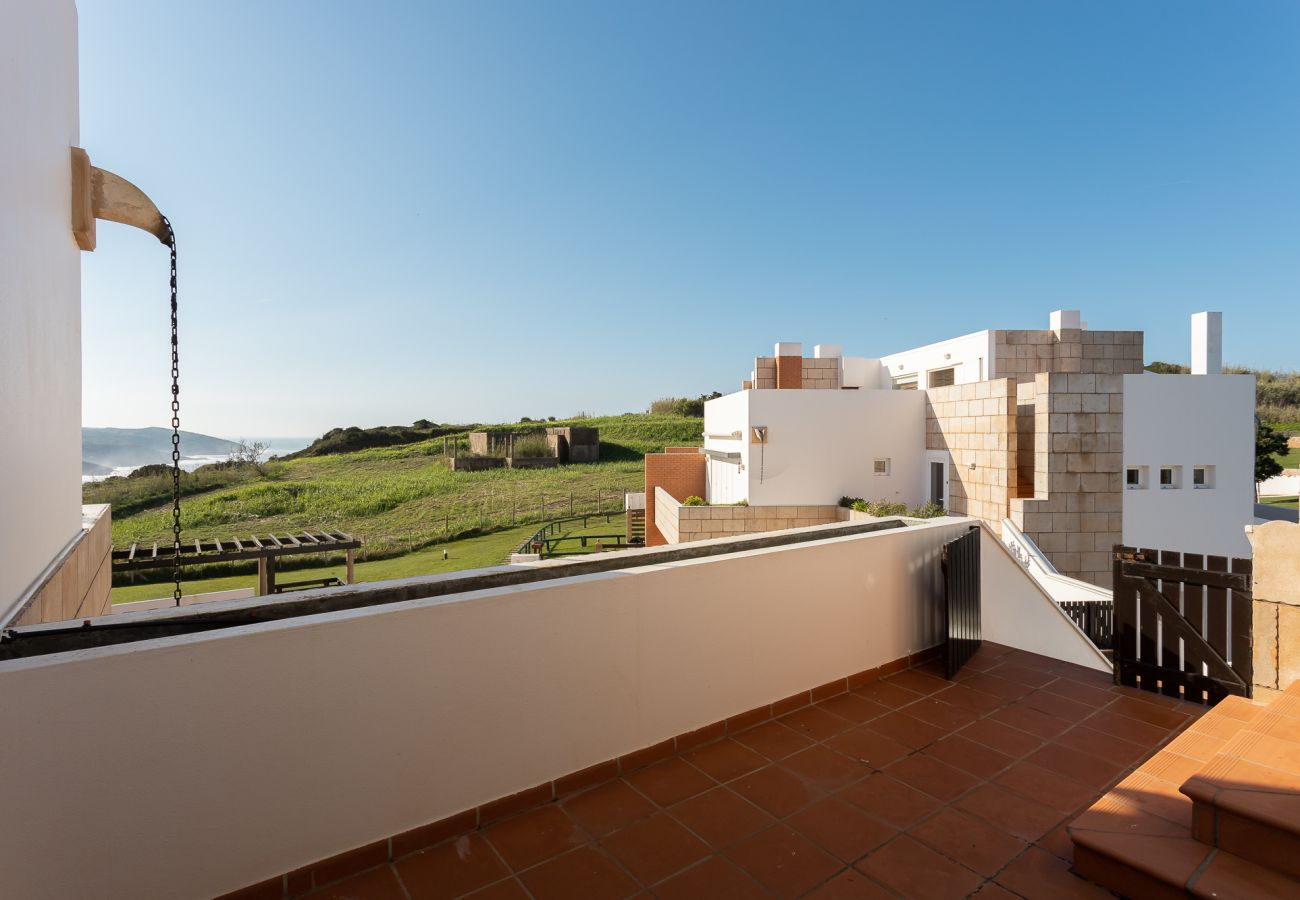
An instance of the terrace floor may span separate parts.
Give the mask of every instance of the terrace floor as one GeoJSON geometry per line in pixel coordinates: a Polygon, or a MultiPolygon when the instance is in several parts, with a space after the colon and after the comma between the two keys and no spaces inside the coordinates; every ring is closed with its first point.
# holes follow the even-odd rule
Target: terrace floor
{"type": "Polygon", "coordinates": [[[1070,873],[1072,847],[1064,825],[1202,712],[1200,707],[1112,685],[1109,676],[987,642],[953,682],[944,681],[937,663],[927,663],[683,752],[480,828],[476,828],[307,894],[314,898],[415,900],[458,897],[493,898],[788,898],[1110,897],[1109,892],[1070,873]]]}

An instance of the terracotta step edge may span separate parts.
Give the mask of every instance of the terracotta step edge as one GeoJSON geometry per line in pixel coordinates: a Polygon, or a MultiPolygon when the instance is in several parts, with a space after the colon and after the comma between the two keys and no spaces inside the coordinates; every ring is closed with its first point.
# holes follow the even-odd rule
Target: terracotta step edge
{"type": "Polygon", "coordinates": [[[1131,869],[1157,881],[1182,888],[1204,865],[1206,857],[1217,850],[1195,840],[1190,834],[1175,836],[1135,835],[1114,831],[1100,831],[1085,829],[1069,832],[1074,844],[1106,860],[1131,869]],[[1176,879],[1156,863],[1154,859],[1144,852],[1142,845],[1149,841],[1156,841],[1183,846],[1192,858],[1201,853],[1201,863],[1193,869],[1188,878],[1176,879]]]}
{"type": "Polygon", "coordinates": [[[1200,888],[1199,884],[1206,876],[1215,860],[1225,858],[1248,873],[1247,879],[1252,885],[1252,890],[1258,890],[1257,897],[1261,900],[1274,897],[1290,899],[1300,893],[1300,881],[1287,874],[1222,849],[1214,848],[1209,855],[1188,879],[1184,889],[1193,897],[1220,900],[1225,896],[1209,888],[1200,888]]]}

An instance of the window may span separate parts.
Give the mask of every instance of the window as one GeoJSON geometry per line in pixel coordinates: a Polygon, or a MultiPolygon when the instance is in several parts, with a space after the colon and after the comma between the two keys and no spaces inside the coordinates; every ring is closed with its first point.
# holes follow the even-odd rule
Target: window
{"type": "Polygon", "coordinates": [[[1202,466],[1194,466],[1192,479],[1193,489],[1201,490],[1214,488],[1215,484],[1215,466],[1211,465],[1204,465],[1202,466]]]}
{"type": "Polygon", "coordinates": [[[933,388],[955,385],[955,369],[951,367],[943,369],[931,370],[928,374],[928,387],[933,388]]]}
{"type": "Polygon", "coordinates": [[[898,390],[917,390],[918,386],[918,377],[915,373],[908,375],[898,376],[893,379],[893,389],[898,390]]]}
{"type": "Polygon", "coordinates": [[[1125,485],[1127,490],[1136,490],[1145,489],[1147,484],[1147,467],[1143,466],[1128,466],[1125,471],[1125,485]]]}
{"type": "Polygon", "coordinates": [[[1159,476],[1159,482],[1161,490],[1166,490],[1177,489],[1181,487],[1181,466],[1161,466],[1159,476]]]}
{"type": "Polygon", "coordinates": [[[891,468],[891,462],[889,458],[878,458],[873,460],[873,474],[879,476],[889,476],[891,468]]]}

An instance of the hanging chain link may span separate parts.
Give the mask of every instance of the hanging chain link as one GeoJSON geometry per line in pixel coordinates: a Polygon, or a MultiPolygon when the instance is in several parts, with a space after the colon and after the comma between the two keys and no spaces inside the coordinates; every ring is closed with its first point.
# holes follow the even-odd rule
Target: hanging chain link
{"type": "Polygon", "coordinates": [[[173,503],[172,514],[173,548],[173,596],[176,606],[180,606],[182,594],[181,553],[181,493],[179,393],[178,314],[177,289],[177,253],[175,235],[169,220],[164,216],[163,221],[167,231],[170,260],[171,389],[172,397],[171,402],[173,503]]]}

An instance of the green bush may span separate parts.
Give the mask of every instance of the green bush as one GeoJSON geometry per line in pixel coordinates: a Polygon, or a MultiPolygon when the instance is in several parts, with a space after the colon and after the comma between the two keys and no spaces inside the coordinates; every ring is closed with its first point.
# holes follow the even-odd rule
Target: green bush
{"type": "Polygon", "coordinates": [[[513,455],[521,459],[550,457],[552,455],[546,437],[540,434],[529,434],[515,439],[513,443],[513,455]]]}
{"type": "Polygon", "coordinates": [[[683,506],[703,506],[707,505],[704,499],[695,495],[690,495],[683,502],[683,506]]]}
{"type": "Polygon", "coordinates": [[[734,504],[735,506],[740,507],[748,507],[749,505],[748,501],[743,499],[734,504]]]}
{"type": "Polygon", "coordinates": [[[907,504],[899,502],[892,503],[883,500],[868,502],[859,498],[853,500],[849,508],[876,517],[883,517],[905,515],[908,511],[907,504]]]}
{"type": "Polygon", "coordinates": [[[842,496],[839,501],[838,505],[843,508],[857,509],[858,508],[857,504],[865,503],[862,498],[858,498],[846,496],[842,496]]]}
{"type": "Polygon", "coordinates": [[[946,515],[946,511],[943,506],[932,502],[927,502],[912,509],[909,514],[912,517],[925,519],[939,517],[946,515]]]}

